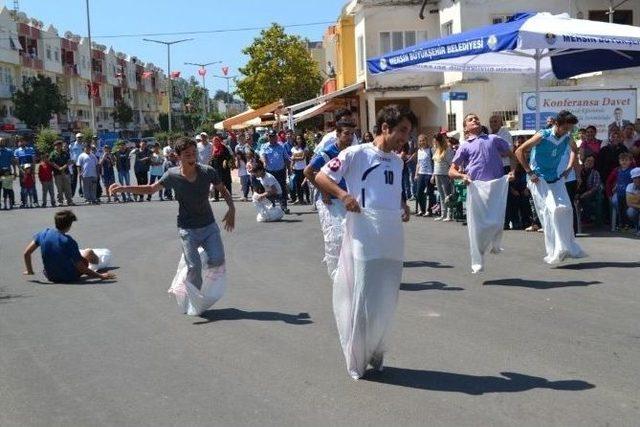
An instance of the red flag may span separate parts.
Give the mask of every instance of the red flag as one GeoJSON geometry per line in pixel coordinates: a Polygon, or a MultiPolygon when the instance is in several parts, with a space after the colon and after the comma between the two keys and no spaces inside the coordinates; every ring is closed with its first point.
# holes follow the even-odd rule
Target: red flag
{"type": "Polygon", "coordinates": [[[201,68],[198,70],[198,74],[201,76],[205,76],[206,74],[206,70],[205,68],[201,68]]]}
{"type": "Polygon", "coordinates": [[[227,76],[229,71],[229,67],[227,66],[223,66],[222,69],[223,75],[226,76],[227,76]]]}
{"type": "Polygon", "coordinates": [[[176,79],[180,77],[181,72],[179,71],[173,71],[175,72],[171,72],[170,75],[171,78],[176,79]]]}
{"type": "Polygon", "coordinates": [[[147,79],[151,77],[153,74],[153,72],[151,71],[146,71],[142,73],[142,77],[143,79],[147,79]]]}

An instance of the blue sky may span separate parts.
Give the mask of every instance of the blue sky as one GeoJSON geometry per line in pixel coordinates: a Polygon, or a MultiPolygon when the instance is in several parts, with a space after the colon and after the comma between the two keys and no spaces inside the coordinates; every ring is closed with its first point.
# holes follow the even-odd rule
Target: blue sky
{"type": "MultiPolygon", "coordinates": [[[[346,0],[181,0],[90,0],[92,36],[98,42],[135,56],[146,62],[152,62],[166,70],[166,48],[159,44],[144,42],[141,37],[103,38],[98,36],[126,34],[157,33],[263,27],[275,22],[285,25],[335,21],[346,0]]],[[[238,75],[237,68],[243,65],[247,59],[241,52],[258,35],[259,30],[211,34],[176,36],[171,35],[149,37],[166,41],[193,37],[194,41],[173,45],[171,57],[172,70],[181,70],[183,78],[197,74],[197,67],[184,65],[184,62],[206,63],[220,60],[224,63],[208,67],[206,86],[213,92],[218,89],[226,90],[226,82],[222,79],[212,78],[212,74],[221,74],[220,66],[227,64],[230,68],[229,75],[238,75]]],[[[20,0],[20,9],[29,16],[55,26],[61,35],[68,30],[81,35],[87,35],[85,0],[20,0]]],[[[320,41],[327,25],[288,28],[287,32],[320,41]]],[[[13,1],[5,0],[5,6],[13,8],[13,1]]]]}

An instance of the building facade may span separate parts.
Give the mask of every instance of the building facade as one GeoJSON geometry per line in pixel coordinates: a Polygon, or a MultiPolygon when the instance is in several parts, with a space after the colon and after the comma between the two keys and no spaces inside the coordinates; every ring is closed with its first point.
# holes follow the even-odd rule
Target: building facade
{"type": "Polygon", "coordinates": [[[0,40],[0,127],[9,131],[26,127],[13,114],[12,96],[22,85],[25,79],[39,75],[48,76],[60,89],[61,93],[68,98],[68,110],[65,114],[53,115],[49,126],[61,132],[74,132],[84,127],[92,127],[91,112],[91,103],[93,99],[96,131],[107,131],[122,130],[120,124],[113,121],[112,114],[118,101],[126,102],[134,111],[133,120],[126,128],[132,132],[156,129],[164,95],[161,89],[166,82],[162,70],[150,63],[145,64],[138,59],[94,42],[91,47],[86,38],[67,32],[61,36],[53,25],[46,26],[36,19],[30,19],[23,13],[16,14],[4,7],[0,11],[0,30],[4,36],[0,40]]]}
{"type": "MultiPolygon", "coordinates": [[[[335,64],[349,64],[349,58],[355,59],[355,81],[364,83],[365,89],[359,96],[360,124],[362,129],[372,129],[375,121],[375,112],[386,104],[395,103],[409,106],[419,116],[419,132],[430,132],[442,128],[461,130],[463,117],[467,112],[476,112],[485,123],[492,114],[501,114],[515,129],[520,125],[517,123],[520,93],[535,88],[534,76],[506,74],[478,74],[451,72],[400,72],[374,76],[367,71],[366,60],[393,51],[415,45],[425,40],[435,39],[479,27],[505,21],[518,12],[525,11],[559,13],[568,13],[571,17],[588,20],[608,21],[607,11],[611,2],[607,0],[541,0],[534,2],[523,0],[451,0],[429,1],[423,21],[418,17],[423,0],[352,0],[347,2],[336,24],[327,30],[328,36],[337,33],[336,28],[343,22],[353,22],[352,50],[337,48],[337,41],[330,45],[325,34],[325,45],[328,49],[327,58],[335,57],[335,64]],[[463,91],[468,93],[468,101],[442,102],[442,92],[463,91]]],[[[541,87],[602,88],[638,88],[640,77],[637,68],[607,72],[566,80],[545,79],[541,83],[541,87]]],[[[640,25],[640,2],[633,1],[623,4],[614,14],[614,22],[631,25],[640,25]]],[[[335,90],[348,86],[336,79],[335,90]]],[[[344,47],[343,38],[339,38],[344,47]]]]}

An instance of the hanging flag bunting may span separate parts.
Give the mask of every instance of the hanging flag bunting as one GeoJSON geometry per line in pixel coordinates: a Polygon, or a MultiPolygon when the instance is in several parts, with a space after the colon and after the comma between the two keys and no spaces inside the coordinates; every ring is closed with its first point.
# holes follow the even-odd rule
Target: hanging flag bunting
{"type": "Polygon", "coordinates": [[[201,76],[205,76],[206,74],[206,70],[205,68],[201,68],[198,70],[198,74],[201,76]]]}
{"type": "Polygon", "coordinates": [[[179,71],[174,71],[170,73],[170,77],[174,79],[176,79],[180,77],[181,72],[179,71]]]}
{"type": "Polygon", "coordinates": [[[222,68],[222,72],[224,76],[227,76],[229,71],[229,67],[227,66],[223,66],[222,68]]]}

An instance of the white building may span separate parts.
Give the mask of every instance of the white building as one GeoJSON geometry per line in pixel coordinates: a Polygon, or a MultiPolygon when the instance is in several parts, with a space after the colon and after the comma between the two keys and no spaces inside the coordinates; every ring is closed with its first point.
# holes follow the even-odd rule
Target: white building
{"type": "Polygon", "coordinates": [[[69,100],[66,114],[53,116],[50,125],[61,131],[73,132],[83,127],[91,127],[91,98],[94,104],[96,131],[120,129],[120,125],[114,122],[111,116],[117,102],[122,99],[134,109],[134,122],[127,127],[132,130],[151,130],[156,126],[162,105],[162,94],[160,90],[165,81],[162,70],[152,64],[145,64],[136,58],[95,43],[90,47],[87,39],[66,31],[62,37],[53,25],[46,26],[36,19],[30,19],[23,13],[16,14],[4,7],[0,11],[0,31],[6,36],[0,38],[0,128],[8,131],[25,126],[13,115],[12,96],[28,76],[44,75],[51,78],[69,100]]]}
{"type": "MultiPolygon", "coordinates": [[[[375,121],[375,112],[386,104],[397,103],[409,106],[418,115],[420,132],[432,131],[441,127],[461,129],[463,116],[469,112],[477,112],[485,123],[493,113],[500,113],[507,119],[517,120],[519,92],[534,89],[534,76],[506,74],[486,74],[422,72],[413,73],[401,72],[373,76],[366,69],[366,59],[419,43],[424,40],[437,38],[506,20],[515,13],[525,11],[559,13],[568,13],[572,17],[588,20],[609,20],[605,12],[611,3],[607,0],[539,0],[535,2],[523,0],[431,0],[427,6],[424,20],[418,19],[422,0],[352,0],[346,6],[345,13],[354,16],[357,81],[365,83],[365,94],[360,99],[361,122],[362,129],[371,129],[375,121]],[[468,101],[443,102],[441,96],[446,91],[468,92],[468,101]]],[[[637,88],[640,82],[637,68],[600,73],[591,77],[559,81],[551,79],[542,82],[542,86],[572,86],[584,88],[637,88]]],[[[629,1],[613,14],[616,22],[632,25],[640,25],[640,1],[629,1]]]]}

